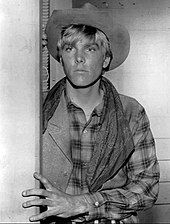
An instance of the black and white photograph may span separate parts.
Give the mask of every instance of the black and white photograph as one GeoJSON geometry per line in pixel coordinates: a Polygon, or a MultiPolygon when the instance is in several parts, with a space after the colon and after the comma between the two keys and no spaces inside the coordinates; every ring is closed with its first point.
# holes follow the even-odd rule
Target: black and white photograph
{"type": "Polygon", "coordinates": [[[0,223],[77,224],[127,224],[134,223],[149,224],[170,223],[170,74],[170,0],[0,0],[0,187],[0,223]]]}

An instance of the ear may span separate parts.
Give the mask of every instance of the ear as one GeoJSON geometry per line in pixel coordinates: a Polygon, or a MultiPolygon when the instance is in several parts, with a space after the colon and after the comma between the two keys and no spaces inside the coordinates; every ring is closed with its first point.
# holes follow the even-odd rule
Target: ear
{"type": "Polygon", "coordinates": [[[107,56],[108,57],[105,57],[103,64],[103,68],[105,68],[109,65],[111,58],[107,56]]]}
{"type": "Polygon", "coordinates": [[[63,60],[61,56],[59,62],[63,67],[63,60]]]}
{"type": "Polygon", "coordinates": [[[60,57],[60,61],[59,59],[60,64],[62,64],[62,57],[60,57]]]}

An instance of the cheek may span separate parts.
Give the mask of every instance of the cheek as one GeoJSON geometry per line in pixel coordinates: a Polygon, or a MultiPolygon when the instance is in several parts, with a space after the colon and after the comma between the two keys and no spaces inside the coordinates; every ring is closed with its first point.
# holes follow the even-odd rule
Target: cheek
{"type": "Polygon", "coordinates": [[[103,65],[104,61],[103,58],[99,57],[97,59],[97,56],[95,61],[94,59],[90,62],[92,62],[91,65],[91,69],[95,71],[96,70],[97,71],[101,71],[103,69],[103,65]]]}
{"type": "Polygon", "coordinates": [[[73,62],[73,61],[70,57],[68,58],[69,57],[66,57],[62,58],[62,63],[61,63],[63,67],[64,70],[71,70],[73,62]]]}

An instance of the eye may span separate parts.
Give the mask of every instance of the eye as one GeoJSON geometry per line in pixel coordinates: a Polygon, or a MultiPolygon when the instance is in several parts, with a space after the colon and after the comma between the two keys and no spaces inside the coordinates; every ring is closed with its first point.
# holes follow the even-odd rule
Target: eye
{"type": "Polygon", "coordinates": [[[98,48],[97,44],[90,44],[86,46],[86,51],[92,53],[97,51],[98,49],[98,48]]]}
{"type": "Polygon", "coordinates": [[[63,50],[67,52],[69,52],[74,48],[70,45],[65,45],[63,50]]]}
{"type": "Polygon", "coordinates": [[[96,48],[94,47],[90,47],[86,49],[88,50],[87,51],[91,52],[96,51],[96,48]]]}
{"type": "Polygon", "coordinates": [[[72,50],[72,47],[70,46],[65,49],[68,53],[69,52],[72,50]]]}

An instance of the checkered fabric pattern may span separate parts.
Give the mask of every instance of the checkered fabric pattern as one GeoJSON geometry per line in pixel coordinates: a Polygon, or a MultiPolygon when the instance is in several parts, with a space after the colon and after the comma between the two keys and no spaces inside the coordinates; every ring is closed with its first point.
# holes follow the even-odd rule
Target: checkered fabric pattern
{"type": "Polygon", "coordinates": [[[124,223],[137,223],[138,221],[136,211],[152,206],[153,198],[157,199],[157,190],[159,178],[159,168],[156,156],[155,147],[155,143],[151,132],[148,118],[143,107],[141,106],[137,108],[136,115],[129,122],[130,128],[132,132],[135,147],[135,151],[127,163],[126,166],[121,169],[114,178],[114,182],[117,183],[124,181],[124,186],[117,188],[113,188],[103,191],[102,190],[91,194],[88,190],[85,179],[86,173],[86,167],[92,155],[94,143],[93,140],[93,136],[99,125],[100,117],[104,106],[104,102],[95,108],[88,122],[83,111],[83,110],[67,99],[68,111],[70,123],[70,132],[71,142],[70,147],[72,156],[73,170],[66,192],[73,195],[76,194],[85,194],[85,197],[90,208],[89,214],[85,218],[87,222],[92,220],[105,218],[111,220],[120,220],[124,223]]]}
{"type": "Polygon", "coordinates": [[[88,122],[86,118],[85,114],[82,109],[77,106],[73,103],[66,97],[67,101],[67,107],[69,116],[70,128],[70,144],[71,156],[73,164],[73,170],[66,192],[73,195],[77,194],[88,193],[88,189],[85,178],[86,170],[87,165],[91,158],[93,151],[94,143],[93,138],[94,134],[98,129],[100,124],[99,123],[103,105],[103,103],[99,104],[94,110],[88,122]]]}

